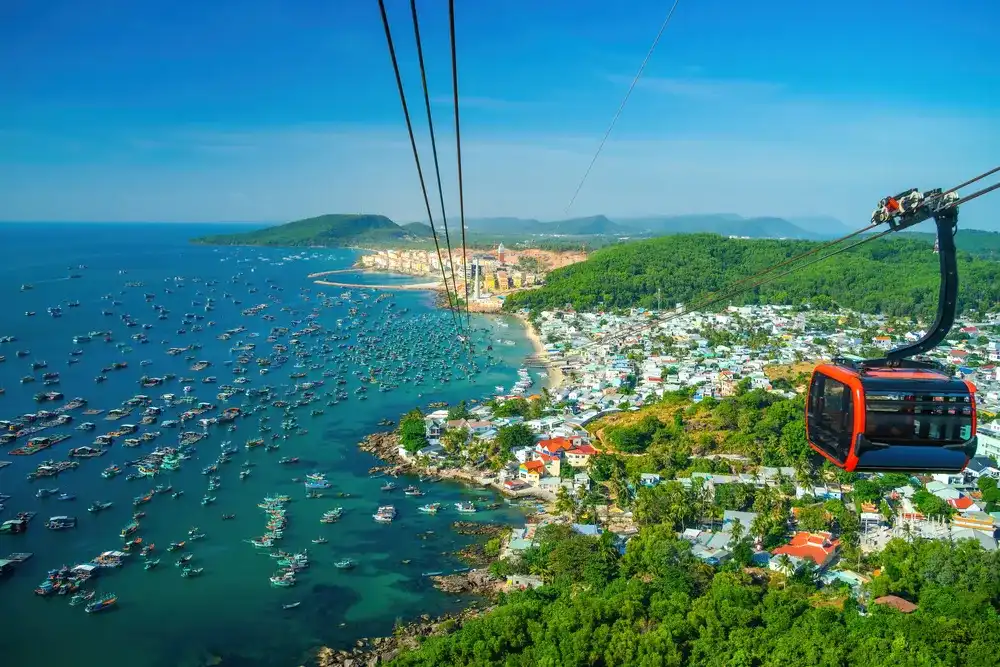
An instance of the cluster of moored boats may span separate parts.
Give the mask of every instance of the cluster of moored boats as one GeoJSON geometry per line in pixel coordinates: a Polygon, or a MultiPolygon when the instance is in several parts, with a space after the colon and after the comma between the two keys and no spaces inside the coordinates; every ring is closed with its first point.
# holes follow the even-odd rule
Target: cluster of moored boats
{"type": "MultiPolygon", "coordinates": [[[[220,364],[199,357],[198,334],[217,326],[208,313],[214,309],[218,282],[174,278],[168,279],[162,291],[167,295],[195,285],[194,312],[185,312],[173,334],[187,344],[161,340],[166,355],[185,359],[187,370],[159,373],[152,354],[132,365],[124,358],[103,361],[94,381],[98,384],[136,380],[141,391],[159,387],[156,397],[139,392],[108,410],[92,408],[86,398],[74,398],[57,407],[66,398],[56,387],[66,380],[44,360],[31,361],[31,350],[19,350],[15,356],[31,366],[21,383],[47,386],[32,397],[47,408],[0,422],[0,444],[17,446],[7,453],[25,457],[47,450],[73,436],[93,438],[93,442],[70,448],[67,461],[45,460],[28,477],[34,481],[87,467],[86,459],[103,457],[117,445],[135,455],[109,462],[100,474],[105,479],[150,480],[147,490],[133,497],[132,518],[120,531],[123,546],[67,571],[57,570],[35,591],[42,595],[71,595],[71,605],[85,604],[89,613],[116,607],[117,595],[101,595],[80,586],[100,570],[120,567],[129,556],[139,555],[145,570],[155,570],[161,562],[154,544],[140,537],[146,505],[162,494],[177,500],[185,493],[169,484],[154,485],[153,478],[175,472],[197,454],[195,446],[216,431],[230,435],[254,419],[241,448],[226,440],[217,459],[202,470],[208,486],[200,505],[212,505],[222,484],[221,468],[241,450],[273,452],[294,437],[309,433],[298,421],[304,409],[317,418],[345,400],[367,400],[369,391],[390,392],[404,385],[438,388],[456,378],[469,378],[499,361],[487,352],[474,359],[468,352],[469,344],[438,325],[442,312],[415,316],[396,306],[391,294],[344,293],[334,296],[303,289],[299,295],[308,312],[281,303],[281,287],[266,279],[267,300],[241,309],[242,316],[267,322],[270,330],[257,334],[243,325],[220,332],[215,338],[232,342],[231,358],[220,364]],[[318,322],[322,310],[343,307],[347,314],[328,327],[318,322]],[[194,388],[209,385],[216,396],[211,402],[197,399],[194,388]],[[260,384],[285,369],[289,382],[260,384]],[[288,317],[290,326],[279,325],[277,317],[288,317]],[[231,372],[231,381],[219,377],[231,372]]],[[[118,326],[99,327],[87,334],[74,335],[66,365],[86,367],[94,344],[119,356],[133,352],[131,345],[151,347],[154,326],[172,317],[153,291],[146,291],[142,299],[152,310],[157,324],[125,311],[122,296],[105,295],[102,316],[118,316],[118,326]]],[[[286,496],[272,496],[261,504],[268,518],[264,535],[251,540],[255,547],[271,549],[279,568],[269,580],[276,587],[289,587],[309,564],[308,552],[290,553],[277,549],[287,523],[286,496]]],[[[170,543],[167,552],[177,552],[175,564],[184,578],[199,576],[205,568],[195,567],[189,545],[206,535],[193,527],[184,540],[170,543]]],[[[305,475],[306,497],[321,498],[332,485],[322,472],[305,475]]],[[[3,533],[24,532],[34,513],[23,512],[0,527],[3,533]]],[[[44,524],[52,531],[77,528],[77,518],[57,513],[44,524]]],[[[377,523],[390,523],[399,515],[395,505],[383,504],[372,516],[377,523]]],[[[77,495],[48,488],[37,489],[37,497],[72,502],[77,495]]],[[[344,515],[342,506],[324,511],[320,523],[335,523],[344,515]]],[[[113,508],[111,501],[93,500],[87,510],[95,516],[113,508]]],[[[231,285],[245,285],[252,296],[259,290],[242,272],[231,279],[231,285]]],[[[247,459],[240,468],[239,480],[249,480],[255,464],[247,459]]],[[[417,508],[421,513],[436,514],[443,505],[432,501],[417,508]]],[[[339,569],[351,569],[356,563],[347,557],[333,563],[339,569]]],[[[455,503],[458,512],[475,512],[472,503],[455,503]]],[[[403,490],[411,498],[425,495],[414,485],[403,490]]],[[[295,465],[299,457],[283,456],[278,464],[295,465]]],[[[240,299],[227,291],[221,297],[242,306],[240,299]]],[[[129,281],[125,289],[148,288],[140,282],[129,281]]],[[[311,543],[324,545],[330,541],[320,534],[311,543]]],[[[14,343],[16,336],[2,336],[0,343],[14,343]]],[[[49,314],[58,318],[62,308],[52,307],[49,314]]],[[[77,309],[79,302],[67,302],[64,306],[77,309]]]]}

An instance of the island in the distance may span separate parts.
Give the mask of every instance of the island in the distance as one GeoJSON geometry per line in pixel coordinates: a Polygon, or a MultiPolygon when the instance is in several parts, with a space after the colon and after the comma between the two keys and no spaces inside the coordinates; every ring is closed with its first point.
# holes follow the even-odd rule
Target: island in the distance
{"type": "Polygon", "coordinates": [[[243,245],[297,247],[309,246],[336,247],[420,242],[431,239],[430,227],[417,223],[399,225],[383,215],[365,214],[327,214],[242,233],[214,235],[192,239],[194,243],[212,245],[243,245]]]}

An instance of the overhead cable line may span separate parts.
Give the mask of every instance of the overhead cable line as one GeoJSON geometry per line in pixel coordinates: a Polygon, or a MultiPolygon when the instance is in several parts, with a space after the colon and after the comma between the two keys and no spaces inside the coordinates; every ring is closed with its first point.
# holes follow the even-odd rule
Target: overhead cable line
{"type": "MultiPolygon", "coordinates": [[[[822,244],[810,250],[785,260],[752,275],[734,282],[722,293],[709,294],[697,300],[695,304],[649,323],[628,329],[598,341],[594,341],[578,348],[583,350],[607,343],[614,342],[706,308],[787,276],[795,272],[898,231],[896,226],[860,239],[807,262],[796,265],[780,273],[746,284],[753,279],[769,274],[780,268],[784,267],[864,233],[884,223],[874,222],[841,238],[822,244]]],[[[1000,171],[1000,165],[948,190],[928,196],[924,203],[933,203],[958,190],[1000,171]]],[[[953,208],[982,196],[1000,188],[999,182],[944,205],[940,209],[953,208]]]]}
{"type": "Polygon", "coordinates": [[[378,0],[379,7],[387,41],[388,49],[392,64],[402,107],[407,127],[412,150],[418,174],[421,189],[439,263],[449,305],[456,328],[461,329],[447,282],[443,259],[432,213],[426,186],[404,90],[384,1],[378,0]]]}
{"type": "MultiPolygon", "coordinates": [[[[462,161],[459,104],[459,95],[455,19],[455,0],[449,0],[449,19],[454,110],[457,164],[458,185],[462,249],[462,261],[464,277],[464,291],[467,329],[472,327],[469,308],[469,287],[468,283],[470,271],[467,261],[466,229],[464,207],[464,195],[462,161]]],[[[478,281],[480,276],[476,275],[474,279],[478,281]]]]}
{"type": "Polygon", "coordinates": [[[622,113],[627,102],[665,31],[668,26],[680,0],[674,0],[672,5],[631,83],[585,172],[565,209],[567,213],[573,205],[617,122],[622,113]]]}
{"type": "MultiPolygon", "coordinates": [[[[445,234],[450,271],[452,279],[452,287],[455,292],[455,301],[458,301],[457,284],[455,276],[454,264],[444,200],[434,128],[433,124],[429,91],[422,49],[422,41],[420,35],[416,0],[410,0],[411,11],[419,66],[426,111],[433,158],[442,218],[445,234]]],[[[460,324],[460,313],[458,320],[460,324]]]]}

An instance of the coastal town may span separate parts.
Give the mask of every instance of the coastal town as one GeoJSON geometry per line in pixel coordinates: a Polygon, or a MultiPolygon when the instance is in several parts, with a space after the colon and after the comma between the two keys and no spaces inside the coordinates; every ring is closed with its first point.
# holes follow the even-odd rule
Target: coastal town
{"type": "MultiPolygon", "coordinates": [[[[548,386],[533,394],[528,368],[522,369],[522,381],[512,388],[499,387],[492,401],[407,416],[422,421],[419,437],[398,439],[388,457],[408,465],[494,487],[513,498],[537,498],[539,513],[506,536],[493,571],[507,588],[537,587],[546,583],[544,575],[518,564],[525,554],[538,547],[537,535],[548,525],[564,525],[580,535],[610,535],[622,553],[644,524],[672,524],[696,557],[717,568],[735,563],[788,577],[806,574],[820,585],[846,585],[855,597],[866,600],[866,585],[878,570],[866,563],[893,539],[972,540],[986,550],[997,550],[996,530],[1000,522],[1000,420],[1000,319],[959,323],[935,358],[979,387],[978,453],[963,473],[922,475],[845,473],[830,466],[812,467],[801,459],[768,461],[760,453],[727,447],[727,441],[698,434],[695,421],[732,402],[756,394],[768,396],[762,418],[775,406],[790,405],[801,420],[802,398],[813,362],[839,354],[870,355],[921,336],[921,330],[900,320],[845,311],[827,312],[780,306],[731,307],[721,313],[686,313],[680,305],[672,312],[582,313],[562,311],[519,314],[529,320],[537,353],[529,361],[548,386]],[[654,447],[642,444],[642,423],[662,417],[670,404],[679,408],[656,437],[675,426],[695,437],[695,449],[677,453],[667,466],[647,453],[654,447]]],[[[911,603],[897,598],[873,601],[912,611],[911,603]]]]}
{"type": "Polygon", "coordinates": [[[418,249],[383,249],[370,251],[358,258],[358,266],[364,270],[428,277],[436,281],[443,275],[445,281],[430,283],[435,289],[442,289],[446,283],[451,290],[457,284],[456,294],[468,292],[470,309],[481,312],[496,312],[502,307],[505,296],[514,291],[536,287],[541,284],[549,271],[585,260],[587,255],[584,251],[559,252],[534,249],[509,250],[502,243],[488,252],[473,251],[464,257],[442,254],[441,259],[434,251],[418,249]]]}

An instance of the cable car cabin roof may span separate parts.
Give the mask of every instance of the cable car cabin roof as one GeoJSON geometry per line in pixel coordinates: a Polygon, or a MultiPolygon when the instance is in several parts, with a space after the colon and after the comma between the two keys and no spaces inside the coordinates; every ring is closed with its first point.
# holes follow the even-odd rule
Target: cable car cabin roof
{"type": "Polygon", "coordinates": [[[877,368],[858,370],[854,368],[837,364],[822,364],[814,370],[856,388],[859,382],[866,394],[870,392],[922,392],[956,394],[975,393],[975,387],[968,382],[951,376],[943,372],[930,369],[897,369],[877,368]]]}

